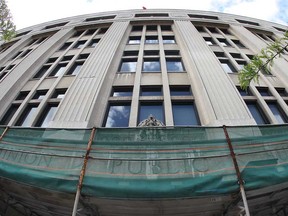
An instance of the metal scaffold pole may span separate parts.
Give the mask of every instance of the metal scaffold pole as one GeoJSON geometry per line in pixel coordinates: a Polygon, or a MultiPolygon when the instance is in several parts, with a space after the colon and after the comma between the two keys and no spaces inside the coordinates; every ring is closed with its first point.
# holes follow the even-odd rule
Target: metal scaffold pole
{"type": "Polygon", "coordinates": [[[76,216],[77,215],[77,211],[80,195],[82,187],[83,181],[85,175],[87,164],[88,161],[91,148],[95,134],[96,128],[93,128],[91,132],[87,147],[86,153],[84,159],[83,165],[80,173],[79,182],[78,181],[77,191],[75,197],[73,209],[72,216],[76,216]]]}
{"type": "Polygon", "coordinates": [[[10,127],[6,127],[0,136],[0,140],[2,140],[2,139],[7,132],[9,128],[10,127]]]}
{"type": "Polygon", "coordinates": [[[234,167],[236,171],[238,182],[239,182],[240,190],[241,195],[245,210],[246,216],[250,216],[250,214],[249,210],[246,196],[244,186],[244,184],[240,171],[235,154],[233,148],[230,137],[229,136],[227,129],[225,125],[223,125],[223,128],[226,139],[227,142],[229,147],[230,153],[231,156],[233,161],[234,167]]]}

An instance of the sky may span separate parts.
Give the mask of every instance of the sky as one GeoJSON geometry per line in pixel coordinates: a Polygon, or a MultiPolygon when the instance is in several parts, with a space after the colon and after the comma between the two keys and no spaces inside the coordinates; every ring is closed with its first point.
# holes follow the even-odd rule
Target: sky
{"type": "Polygon", "coordinates": [[[27,27],[45,22],[73,16],[108,11],[134,9],[142,9],[143,6],[149,9],[183,9],[200,10],[221,12],[246,16],[288,25],[288,0],[100,0],[21,0],[6,0],[8,6],[13,17],[14,24],[16,25],[17,30],[27,27]]]}

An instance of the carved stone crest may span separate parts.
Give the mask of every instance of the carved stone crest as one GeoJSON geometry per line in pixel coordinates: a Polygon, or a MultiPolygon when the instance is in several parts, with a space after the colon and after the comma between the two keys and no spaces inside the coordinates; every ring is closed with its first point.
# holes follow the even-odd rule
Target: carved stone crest
{"type": "Polygon", "coordinates": [[[164,123],[163,123],[159,120],[154,117],[154,116],[150,114],[147,119],[146,119],[142,121],[138,124],[138,127],[148,127],[161,126],[165,126],[164,123]]]}

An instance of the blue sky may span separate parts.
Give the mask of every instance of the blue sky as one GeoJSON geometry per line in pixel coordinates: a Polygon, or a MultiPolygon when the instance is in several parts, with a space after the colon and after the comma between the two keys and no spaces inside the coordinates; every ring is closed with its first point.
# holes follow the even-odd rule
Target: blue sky
{"type": "Polygon", "coordinates": [[[143,5],[148,9],[157,9],[161,8],[168,9],[185,9],[198,10],[215,11],[236,14],[270,21],[287,25],[288,21],[288,0],[198,0],[196,1],[182,0],[106,0],[38,0],[6,0],[13,17],[14,22],[19,30],[20,29],[37,24],[57,19],[84,14],[116,10],[137,9],[141,9],[143,5]]]}

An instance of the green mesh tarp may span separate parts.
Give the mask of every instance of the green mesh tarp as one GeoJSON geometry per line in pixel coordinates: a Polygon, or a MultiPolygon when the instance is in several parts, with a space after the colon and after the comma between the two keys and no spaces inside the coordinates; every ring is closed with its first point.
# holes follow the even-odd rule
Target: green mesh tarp
{"type": "Polygon", "coordinates": [[[82,194],[100,197],[154,198],[190,197],[214,194],[225,194],[237,191],[238,186],[235,172],[228,148],[222,128],[175,128],[171,129],[149,128],[138,128],[136,129],[97,129],[86,172],[82,194]]]}
{"type": "Polygon", "coordinates": [[[85,155],[88,139],[89,141],[90,131],[80,130],[50,129],[30,129],[18,128],[16,129],[10,128],[0,142],[0,176],[33,186],[54,190],[66,192],[75,192],[77,187],[79,176],[83,163],[83,155],[85,155]]]}
{"type": "Polygon", "coordinates": [[[227,129],[230,137],[242,177],[245,183],[245,189],[248,190],[257,189],[278,184],[283,183],[288,181],[288,125],[284,125],[280,126],[244,127],[231,127],[227,129]]]}
{"type": "MultiPolygon", "coordinates": [[[[223,128],[219,127],[171,128],[159,128],[100,128],[96,130],[89,155],[81,193],[86,196],[114,198],[178,198],[237,193],[239,189],[237,176],[223,128]]],[[[63,129],[9,128],[0,141],[0,177],[12,180],[32,186],[52,190],[72,193],[76,192],[78,182],[92,129],[81,130],[63,129]]],[[[283,124],[278,126],[264,126],[226,127],[240,169],[240,173],[245,182],[245,190],[252,190],[280,184],[288,181],[287,165],[288,161],[288,126],[283,124]]],[[[0,133],[3,134],[5,128],[0,128],[0,133]]]]}

